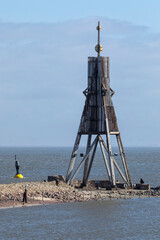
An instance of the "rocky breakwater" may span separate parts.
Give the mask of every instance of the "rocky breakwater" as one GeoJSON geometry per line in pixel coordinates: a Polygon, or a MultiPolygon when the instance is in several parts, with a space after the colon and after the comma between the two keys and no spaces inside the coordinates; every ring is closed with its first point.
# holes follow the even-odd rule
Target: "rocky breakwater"
{"type": "Polygon", "coordinates": [[[58,186],[57,186],[55,182],[24,182],[22,183],[1,184],[0,187],[0,207],[22,205],[24,191],[26,187],[27,191],[27,204],[33,204],[56,203],[65,202],[78,201],[82,201],[82,193],[73,187],[69,186],[62,182],[60,182],[58,186]]]}
{"type": "Polygon", "coordinates": [[[47,204],[67,202],[84,201],[96,200],[119,199],[125,199],[139,197],[139,198],[144,197],[160,197],[160,187],[155,188],[147,191],[147,190],[123,189],[115,189],[110,190],[100,189],[95,189],[75,188],[68,185],[62,181],[60,181],[57,186],[56,182],[28,182],[18,183],[4,184],[0,185],[0,207],[17,206],[23,206],[23,196],[25,188],[27,188],[27,205],[32,204],[30,205],[37,204],[47,204]]]}
{"type": "Polygon", "coordinates": [[[150,197],[148,198],[155,197],[160,197],[160,190],[150,189],[152,190],[138,190],[132,189],[128,190],[126,189],[110,190],[106,190],[108,191],[101,189],[97,190],[81,190],[83,194],[83,197],[84,201],[93,200],[100,200],[117,199],[124,199],[135,198],[139,198],[150,197]]]}

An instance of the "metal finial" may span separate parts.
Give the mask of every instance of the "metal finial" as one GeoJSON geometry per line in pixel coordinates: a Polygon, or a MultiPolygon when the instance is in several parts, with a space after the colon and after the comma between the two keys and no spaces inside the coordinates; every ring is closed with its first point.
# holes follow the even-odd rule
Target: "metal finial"
{"type": "Polygon", "coordinates": [[[98,22],[98,26],[96,28],[98,32],[98,43],[95,47],[95,50],[98,54],[98,58],[100,55],[100,53],[103,49],[102,45],[100,43],[100,32],[101,28],[99,20],[98,22]]]}

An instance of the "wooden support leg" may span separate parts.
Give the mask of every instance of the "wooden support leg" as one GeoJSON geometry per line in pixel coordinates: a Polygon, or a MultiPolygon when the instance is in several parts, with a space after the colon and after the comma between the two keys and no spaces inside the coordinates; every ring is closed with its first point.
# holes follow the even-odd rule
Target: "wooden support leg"
{"type": "Polygon", "coordinates": [[[71,182],[75,177],[79,171],[82,165],[88,156],[90,152],[95,144],[98,138],[98,136],[97,136],[88,150],[86,154],[80,163],[72,177],[70,179],[69,183],[71,183],[71,182]]]}
{"type": "Polygon", "coordinates": [[[125,183],[127,183],[127,181],[124,175],[118,165],[115,159],[112,157],[113,159],[114,164],[118,171],[125,183]]]}
{"type": "Polygon", "coordinates": [[[111,182],[114,187],[116,183],[115,181],[115,177],[114,166],[112,158],[111,159],[112,153],[111,147],[110,136],[109,129],[108,116],[107,111],[106,100],[106,96],[103,96],[103,100],[104,110],[105,115],[106,131],[106,139],[108,150],[108,156],[109,164],[111,175],[111,182]]]}
{"type": "Polygon", "coordinates": [[[77,155],[77,153],[81,137],[82,136],[78,133],[76,138],[74,147],[72,153],[70,162],[66,177],[66,181],[68,184],[71,177],[75,162],[77,155]]]}
{"type": "Polygon", "coordinates": [[[113,160],[111,157],[112,155],[111,145],[110,138],[109,129],[108,118],[106,118],[106,139],[108,150],[108,156],[110,169],[111,175],[111,182],[113,185],[114,187],[116,183],[115,178],[115,174],[113,160]]]}
{"type": "MultiPolygon", "coordinates": [[[[83,181],[82,185],[83,183],[83,186],[86,186],[86,181],[88,169],[89,158],[89,154],[85,161],[84,170],[83,181]]],[[[91,144],[91,135],[88,135],[88,139],[87,143],[86,154],[91,144]]]]}
{"type": "Polygon", "coordinates": [[[105,153],[104,148],[102,142],[102,141],[99,137],[99,142],[102,154],[104,160],[108,175],[109,179],[110,182],[111,180],[111,174],[107,159],[105,153]]]}
{"type": "Polygon", "coordinates": [[[123,165],[124,168],[127,181],[127,184],[130,186],[132,186],[131,178],[130,175],[127,163],[125,154],[121,139],[120,134],[116,135],[116,136],[118,144],[121,157],[123,165]]]}
{"type": "Polygon", "coordinates": [[[90,174],[90,173],[93,162],[96,150],[98,142],[98,137],[94,147],[93,152],[91,157],[89,166],[86,179],[86,185],[90,174]]]}
{"type": "Polygon", "coordinates": [[[66,183],[69,183],[71,177],[75,162],[76,158],[79,145],[81,137],[81,134],[80,133],[84,123],[84,116],[87,106],[87,101],[86,101],[83,111],[81,118],[79,127],[77,135],[74,146],[71,156],[71,158],[67,173],[66,178],[66,183]]]}
{"type": "MultiPolygon", "coordinates": [[[[112,155],[113,162],[118,171],[125,183],[127,183],[127,181],[125,177],[117,163],[113,156],[112,155]]],[[[106,145],[101,136],[100,135],[100,139],[103,144],[103,145],[107,152],[108,152],[108,149],[106,145]]]]}

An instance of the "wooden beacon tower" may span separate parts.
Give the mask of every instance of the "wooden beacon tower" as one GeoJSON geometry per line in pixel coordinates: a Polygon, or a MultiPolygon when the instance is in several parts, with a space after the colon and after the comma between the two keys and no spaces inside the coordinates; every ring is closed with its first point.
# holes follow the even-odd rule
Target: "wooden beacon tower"
{"type": "Polygon", "coordinates": [[[84,108],[82,114],[78,131],[70,161],[69,166],[66,177],[66,181],[69,185],[75,177],[78,172],[84,163],[84,171],[83,175],[82,186],[86,186],[89,176],[94,158],[98,143],[99,143],[106,168],[108,175],[108,179],[112,186],[116,185],[115,170],[115,166],[124,182],[128,186],[132,186],[130,174],[128,168],[125,154],[121,139],[113,104],[112,101],[112,97],[114,93],[110,86],[109,67],[109,57],[101,57],[100,53],[103,49],[100,43],[100,33],[101,27],[99,21],[97,28],[98,34],[98,43],[95,48],[97,53],[97,57],[88,57],[88,84],[87,88],[83,92],[86,97],[84,108]],[[83,135],[88,135],[88,139],[86,148],[86,152],[84,156],[76,169],[74,171],[74,166],[82,134],[83,135]],[[112,153],[111,143],[110,138],[111,135],[115,135],[117,140],[118,145],[121,159],[122,160],[123,172],[119,167],[112,153]],[[106,143],[104,139],[103,141],[102,135],[106,138],[106,143]],[[94,140],[92,141],[91,137],[94,137],[94,140]]]}

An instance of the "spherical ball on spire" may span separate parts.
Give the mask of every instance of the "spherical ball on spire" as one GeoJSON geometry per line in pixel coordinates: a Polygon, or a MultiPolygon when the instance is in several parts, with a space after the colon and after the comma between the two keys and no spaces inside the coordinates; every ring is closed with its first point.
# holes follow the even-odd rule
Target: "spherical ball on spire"
{"type": "Polygon", "coordinates": [[[95,47],[95,51],[98,52],[102,52],[103,50],[103,48],[101,44],[97,44],[95,47]]]}
{"type": "Polygon", "coordinates": [[[98,31],[102,29],[100,25],[99,25],[96,27],[97,31],[98,31]]]}

